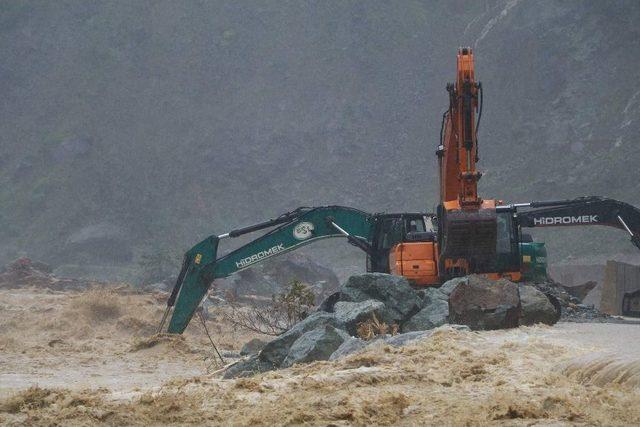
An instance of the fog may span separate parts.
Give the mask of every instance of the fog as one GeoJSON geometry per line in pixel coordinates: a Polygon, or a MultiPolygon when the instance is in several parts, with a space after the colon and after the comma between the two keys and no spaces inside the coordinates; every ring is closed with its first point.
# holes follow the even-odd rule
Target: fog
{"type": "MultiPolygon", "coordinates": [[[[66,274],[128,279],[136,276],[142,258],[153,255],[177,264],[180,254],[205,236],[271,218],[296,207],[341,204],[373,212],[432,211],[437,203],[436,149],[442,113],[447,106],[446,83],[454,79],[456,49],[463,44],[475,48],[477,78],[483,83],[485,97],[480,136],[481,196],[515,202],[601,194],[639,205],[638,179],[640,91],[636,87],[640,54],[640,4],[636,1],[469,1],[378,2],[340,1],[182,1],[67,1],[45,2],[2,1],[0,14],[0,262],[24,255],[47,262],[66,274]]],[[[622,232],[608,230],[552,231],[536,236],[547,241],[550,259],[628,254],[635,250],[622,232]]],[[[304,252],[314,260],[339,270],[362,264],[361,256],[341,241],[304,252]]]]}

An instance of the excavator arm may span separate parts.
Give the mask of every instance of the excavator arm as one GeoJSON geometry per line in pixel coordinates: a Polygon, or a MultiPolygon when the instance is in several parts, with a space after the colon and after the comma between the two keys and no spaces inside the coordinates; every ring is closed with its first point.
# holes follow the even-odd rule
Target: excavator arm
{"type": "Polygon", "coordinates": [[[165,322],[172,308],[173,312],[168,328],[168,333],[182,333],[188,324],[214,279],[226,277],[237,271],[244,269],[273,256],[280,255],[323,238],[345,237],[351,243],[373,256],[373,250],[370,244],[374,226],[373,215],[352,208],[337,206],[311,208],[300,208],[274,219],[220,235],[211,235],[185,253],[181,270],[172,292],[167,302],[167,308],[160,324],[158,332],[162,331],[165,322]],[[251,242],[219,258],[217,257],[219,240],[236,237],[272,227],[277,227],[251,242]]]}
{"type": "Polygon", "coordinates": [[[502,206],[497,207],[497,211],[513,210],[518,226],[527,228],[542,227],[591,225],[603,225],[617,228],[627,232],[630,236],[632,243],[640,249],[640,210],[632,205],[616,200],[594,196],[590,196],[569,200],[533,202],[502,206]]]}
{"type": "Polygon", "coordinates": [[[440,143],[436,152],[439,167],[440,187],[440,203],[438,207],[438,219],[439,271],[443,278],[452,277],[472,273],[494,273],[498,235],[495,200],[483,200],[478,194],[478,182],[483,174],[476,168],[479,159],[478,148],[478,131],[482,110],[482,84],[475,79],[474,57],[472,49],[468,47],[458,49],[455,82],[447,84],[446,89],[449,95],[449,107],[443,115],[440,143]]]}

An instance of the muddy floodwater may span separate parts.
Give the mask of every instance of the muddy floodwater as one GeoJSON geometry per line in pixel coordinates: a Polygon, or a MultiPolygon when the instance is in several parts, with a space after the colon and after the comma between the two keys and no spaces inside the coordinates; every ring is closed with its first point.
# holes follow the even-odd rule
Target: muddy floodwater
{"type": "MultiPolygon", "coordinates": [[[[431,338],[400,348],[374,344],[368,351],[333,362],[317,362],[243,379],[222,380],[202,326],[194,322],[183,337],[150,338],[161,315],[164,295],[140,294],[121,289],[68,293],[34,289],[0,290],[0,423],[9,425],[92,424],[122,425],[175,424],[304,424],[363,425],[367,424],[522,425],[627,425],[640,423],[640,325],[562,323],[553,327],[539,326],[502,331],[468,332],[442,327],[431,338]]],[[[255,335],[235,330],[215,315],[206,323],[220,347],[230,354],[255,335]]]]}

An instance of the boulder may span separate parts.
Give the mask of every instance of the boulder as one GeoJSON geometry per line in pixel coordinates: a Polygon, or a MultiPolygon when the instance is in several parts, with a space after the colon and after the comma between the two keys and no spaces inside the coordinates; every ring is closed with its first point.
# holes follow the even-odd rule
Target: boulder
{"type": "Polygon", "coordinates": [[[342,296],[340,292],[338,291],[326,297],[317,307],[316,311],[322,311],[330,313],[333,313],[334,311],[335,304],[340,301],[342,296]]]}
{"type": "Polygon", "coordinates": [[[422,301],[417,292],[413,290],[406,278],[382,273],[369,273],[351,276],[341,288],[341,301],[360,302],[372,299],[380,301],[384,303],[390,316],[389,321],[400,323],[409,318],[416,313],[422,308],[422,301]]]}
{"type": "Polygon", "coordinates": [[[575,286],[567,286],[561,285],[567,293],[576,298],[581,302],[582,302],[592,289],[593,290],[597,285],[597,282],[593,281],[588,281],[583,284],[575,286]]]}
{"type": "Polygon", "coordinates": [[[560,319],[560,314],[546,295],[533,286],[521,285],[519,289],[521,306],[520,325],[532,325],[538,323],[544,323],[550,325],[554,324],[560,319]]]}
{"type": "Polygon", "coordinates": [[[3,267],[1,273],[12,273],[25,276],[36,276],[47,277],[51,275],[52,269],[49,265],[41,262],[32,260],[26,257],[21,257],[3,267]]]}
{"type": "Polygon", "coordinates": [[[256,354],[246,359],[241,360],[228,368],[222,378],[227,379],[252,376],[256,374],[269,371],[275,369],[276,367],[260,359],[256,354]]]}
{"type": "Polygon", "coordinates": [[[348,336],[343,332],[329,325],[324,325],[303,334],[294,342],[280,367],[289,367],[297,363],[302,363],[320,360],[328,360],[331,355],[338,349],[348,336]]]}
{"type": "Polygon", "coordinates": [[[467,276],[463,277],[459,277],[451,279],[442,284],[438,290],[447,296],[450,296],[453,291],[456,287],[462,283],[468,283],[468,280],[469,281],[467,276]]]}
{"type": "Polygon", "coordinates": [[[468,276],[467,281],[461,281],[450,294],[449,303],[449,322],[466,325],[475,330],[481,330],[504,329],[518,326],[521,310],[518,288],[516,284],[505,279],[501,279],[497,281],[490,280],[482,276],[468,276]]]}
{"type": "Polygon", "coordinates": [[[0,288],[19,288],[25,286],[29,286],[44,287],[52,289],[63,290],[87,286],[86,282],[72,279],[60,279],[51,274],[51,267],[44,263],[32,260],[26,257],[22,257],[14,261],[3,267],[0,273],[0,288]]]}
{"type": "Polygon", "coordinates": [[[236,359],[241,358],[241,356],[239,352],[231,350],[220,350],[220,353],[223,358],[229,358],[236,359]]]}
{"type": "Polygon", "coordinates": [[[350,334],[355,336],[357,333],[357,327],[359,323],[372,319],[374,314],[379,321],[392,323],[393,320],[388,313],[385,305],[383,302],[372,299],[360,302],[347,302],[341,301],[336,303],[334,309],[334,314],[336,318],[350,334]]]}
{"type": "Polygon", "coordinates": [[[259,353],[264,347],[267,343],[267,341],[264,341],[257,338],[254,338],[243,345],[243,346],[240,352],[240,356],[253,355],[259,353]]]}
{"type": "Polygon", "coordinates": [[[340,327],[339,322],[333,314],[322,312],[315,312],[310,315],[287,331],[273,340],[266,344],[259,354],[259,358],[263,361],[276,367],[280,366],[287,356],[290,348],[297,339],[304,333],[314,329],[319,326],[330,325],[336,327],[340,327]]]}
{"type": "Polygon", "coordinates": [[[422,298],[425,305],[431,303],[436,300],[441,300],[448,301],[449,294],[442,292],[439,288],[429,287],[422,290],[422,298]]]}
{"type": "MultiPolygon", "coordinates": [[[[422,309],[403,324],[402,329],[403,332],[417,331],[425,331],[445,324],[448,322],[449,312],[449,304],[446,298],[433,297],[425,296],[425,307],[422,309]]],[[[445,296],[441,292],[440,295],[445,296]]]]}

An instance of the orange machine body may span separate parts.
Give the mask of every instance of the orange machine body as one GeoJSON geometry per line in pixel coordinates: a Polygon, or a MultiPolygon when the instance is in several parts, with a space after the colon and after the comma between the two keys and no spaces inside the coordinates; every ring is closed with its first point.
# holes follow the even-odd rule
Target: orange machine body
{"type": "MultiPolygon", "coordinates": [[[[438,244],[434,242],[407,242],[396,245],[390,252],[389,257],[389,266],[391,274],[403,276],[409,280],[414,286],[439,286],[442,282],[441,278],[438,271],[438,244]]],[[[518,271],[512,272],[504,272],[486,273],[482,274],[490,279],[495,280],[503,278],[513,281],[520,281],[523,275],[518,271]]],[[[463,269],[468,269],[467,261],[463,259],[456,260],[448,260],[448,268],[457,267],[463,269]]]]}
{"type": "Polygon", "coordinates": [[[449,106],[443,117],[441,136],[437,152],[439,171],[440,202],[437,215],[438,219],[437,239],[418,241],[414,238],[399,243],[390,250],[388,260],[390,273],[404,276],[416,285],[426,286],[438,285],[449,278],[469,274],[482,274],[495,279],[502,277],[519,280],[521,275],[513,261],[505,262],[504,241],[505,236],[504,225],[508,219],[498,217],[496,200],[484,200],[478,196],[478,182],[483,174],[477,168],[478,152],[477,129],[481,115],[482,99],[482,85],[475,80],[473,52],[471,48],[459,48],[457,56],[457,69],[455,82],[447,84],[446,88],[449,95],[449,106]],[[498,221],[503,225],[499,237],[498,221]],[[498,241],[502,244],[498,252],[498,241]]]}
{"type": "Polygon", "coordinates": [[[436,242],[405,242],[397,245],[392,248],[389,255],[389,265],[391,274],[399,275],[403,276],[416,285],[421,286],[439,285],[440,283],[437,266],[438,250],[436,242]]]}

